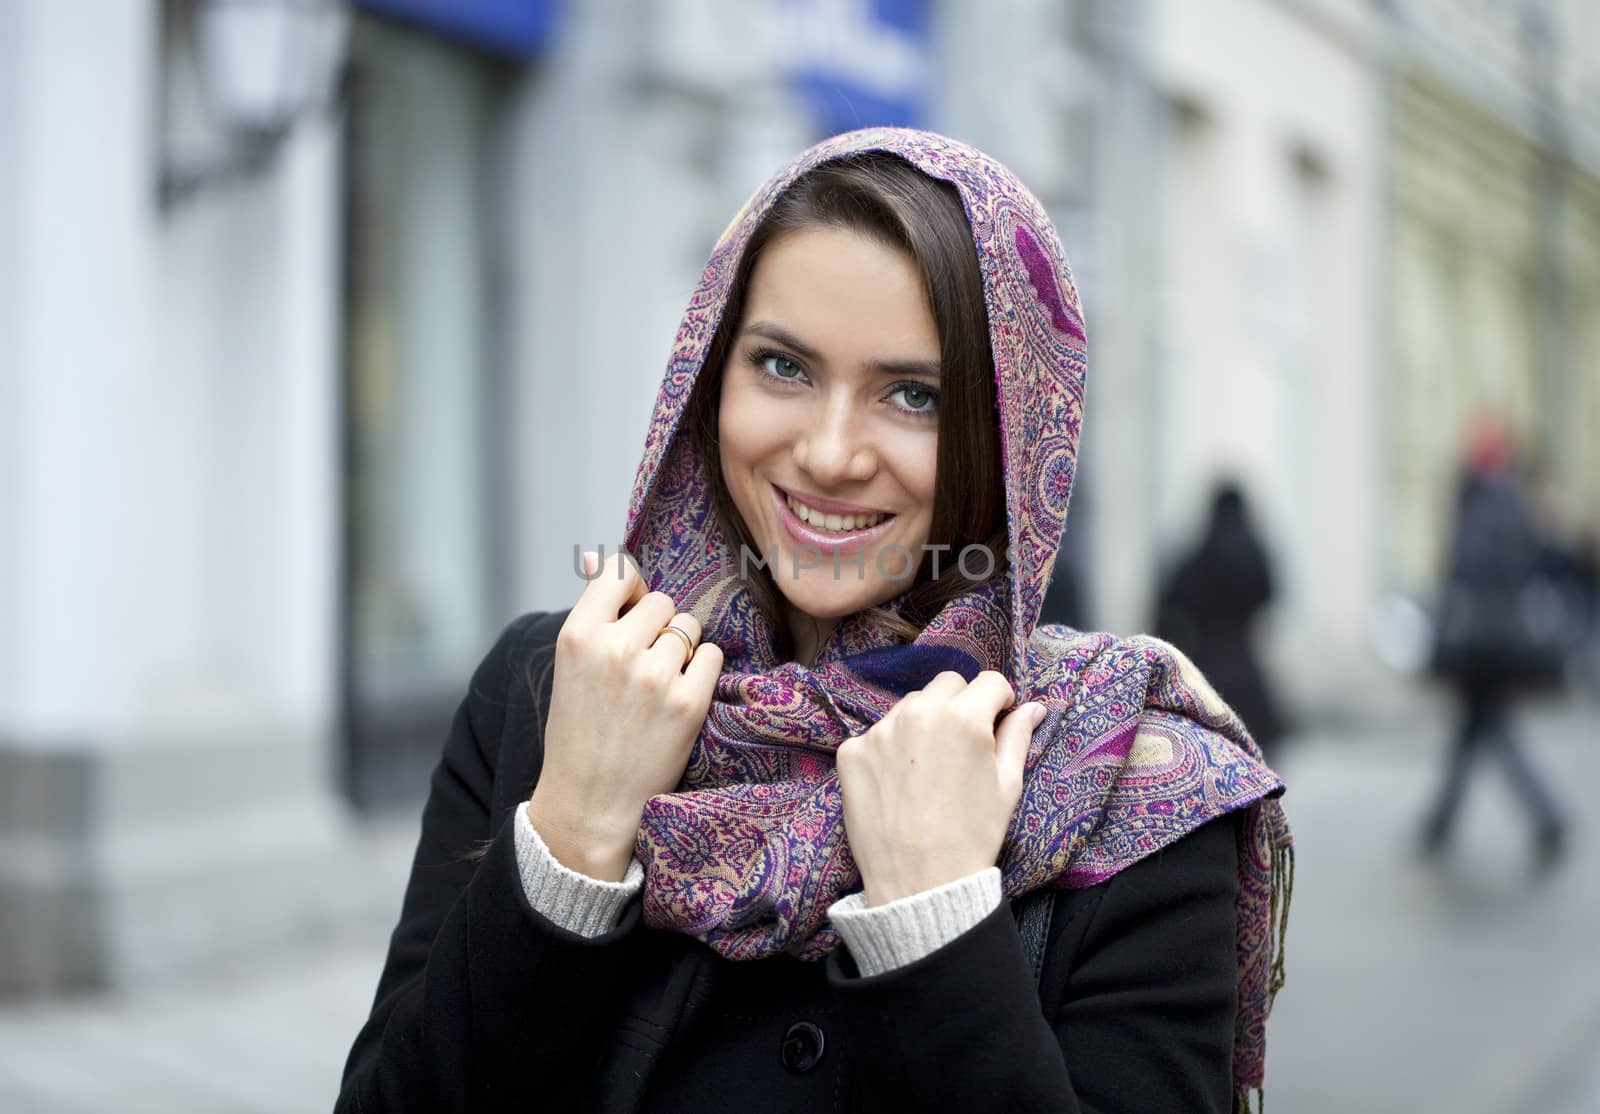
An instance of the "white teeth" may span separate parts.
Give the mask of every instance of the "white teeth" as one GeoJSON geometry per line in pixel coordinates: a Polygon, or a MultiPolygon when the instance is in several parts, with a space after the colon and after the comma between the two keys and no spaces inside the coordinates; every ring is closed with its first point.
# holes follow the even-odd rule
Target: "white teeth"
{"type": "Polygon", "coordinates": [[[826,514],[811,508],[790,496],[786,498],[788,505],[798,518],[815,527],[833,532],[845,532],[875,526],[887,516],[881,514],[865,515],[848,515],[826,514]]]}

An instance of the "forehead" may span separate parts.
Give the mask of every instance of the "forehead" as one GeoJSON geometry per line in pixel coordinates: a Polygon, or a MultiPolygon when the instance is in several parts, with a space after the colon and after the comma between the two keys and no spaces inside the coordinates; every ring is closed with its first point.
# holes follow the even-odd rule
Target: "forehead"
{"type": "Polygon", "coordinates": [[[804,341],[823,352],[838,348],[870,348],[874,354],[937,359],[939,352],[938,331],[918,265],[908,253],[850,229],[825,227],[797,231],[780,236],[766,246],[751,273],[745,303],[745,322],[770,321],[803,336],[804,341]]]}

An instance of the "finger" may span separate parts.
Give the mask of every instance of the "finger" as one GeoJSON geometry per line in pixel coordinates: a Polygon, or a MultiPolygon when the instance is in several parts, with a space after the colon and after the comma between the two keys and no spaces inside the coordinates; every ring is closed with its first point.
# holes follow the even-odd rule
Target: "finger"
{"type": "Polygon", "coordinates": [[[1015,691],[1003,674],[994,670],[983,670],[957,697],[957,703],[977,717],[993,724],[996,718],[1015,701],[1015,691]]]}
{"type": "MultiPolygon", "coordinates": [[[[617,630],[627,643],[642,652],[648,650],[655,644],[658,634],[677,614],[676,605],[665,592],[651,591],[641,597],[628,612],[616,621],[617,630]]],[[[669,645],[678,647],[681,662],[682,643],[670,634],[660,636],[669,640],[669,645]]]]}
{"type": "Polygon", "coordinates": [[[674,672],[684,670],[700,642],[700,623],[689,613],[677,612],[661,627],[656,628],[654,641],[647,652],[653,655],[659,655],[674,672]],[[671,630],[680,631],[690,639],[688,646],[671,630]]]}
{"type": "Polygon", "coordinates": [[[924,694],[939,696],[949,698],[961,692],[966,686],[967,682],[961,674],[953,670],[946,670],[939,673],[920,690],[924,694]]]}
{"type": "MultiPolygon", "coordinates": [[[[684,682],[709,705],[717,680],[720,675],[725,658],[720,647],[713,643],[699,643],[693,657],[684,670],[684,682]]],[[[665,635],[667,639],[673,636],[665,635]]]]}
{"type": "Polygon", "coordinates": [[[699,619],[693,613],[680,611],[669,620],[670,624],[683,630],[688,635],[697,647],[703,636],[703,628],[699,619]]]}
{"type": "Polygon", "coordinates": [[[591,625],[616,621],[619,615],[648,592],[648,587],[634,562],[628,559],[626,554],[619,551],[606,558],[601,566],[599,574],[589,581],[572,611],[572,617],[576,617],[580,623],[591,625]]]}
{"type": "Polygon", "coordinates": [[[1045,706],[1037,701],[1030,701],[1009,712],[1001,722],[996,732],[996,755],[1002,783],[1020,789],[1033,734],[1044,718],[1045,706]]]}

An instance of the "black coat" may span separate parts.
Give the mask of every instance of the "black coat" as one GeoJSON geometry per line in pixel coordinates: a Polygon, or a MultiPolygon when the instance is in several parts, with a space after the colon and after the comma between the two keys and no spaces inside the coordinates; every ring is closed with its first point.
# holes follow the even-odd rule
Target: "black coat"
{"type": "Polygon", "coordinates": [[[1566,657],[1582,642],[1581,595],[1566,556],[1544,536],[1520,491],[1510,477],[1467,473],[1460,482],[1446,577],[1438,601],[1433,670],[1454,681],[1468,699],[1499,701],[1513,688],[1560,682],[1566,657]]]}
{"type": "Polygon", "coordinates": [[[908,966],[863,979],[842,947],[818,963],[782,957],[743,962],[727,961],[687,935],[646,929],[635,897],[613,931],[589,940],[556,926],[529,906],[520,882],[508,819],[529,795],[542,763],[540,724],[548,707],[547,669],[565,612],[524,616],[511,625],[476,672],[434,773],[412,871],[372,1010],[349,1055],[336,1111],[652,1111],[1006,1111],[1228,1112],[1236,1001],[1234,820],[1213,821],[1099,886],[1058,894],[1040,985],[1031,977],[1015,921],[1006,904],[956,939],[908,966]],[[493,838],[481,860],[468,854],[493,838]]]}

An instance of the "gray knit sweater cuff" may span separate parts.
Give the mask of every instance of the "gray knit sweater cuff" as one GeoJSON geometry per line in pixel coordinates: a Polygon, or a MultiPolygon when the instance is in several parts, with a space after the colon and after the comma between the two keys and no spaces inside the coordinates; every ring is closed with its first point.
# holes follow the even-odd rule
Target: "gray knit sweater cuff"
{"type": "Polygon", "coordinates": [[[627,902],[642,890],[645,872],[637,858],[632,858],[622,881],[608,882],[571,870],[557,860],[531,822],[525,804],[515,809],[515,835],[517,863],[524,890],[531,906],[550,921],[571,932],[586,937],[600,936],[615,927],[627,902]]]}
{"type": "Polygon", "coordinates": [[[863,892],[845,896],[830,906],[827,913],[863,976],[871,976],[914,962],[961,935],[989,915],[1002,902],[1001,870],[992,866],[955,881],[878,906],[866,907],[863,892]]]}

